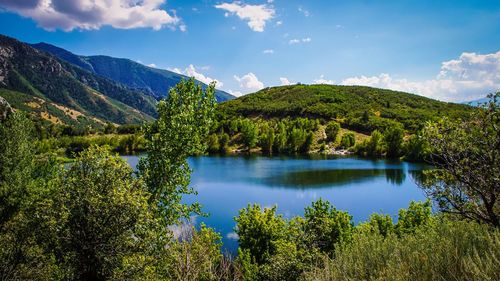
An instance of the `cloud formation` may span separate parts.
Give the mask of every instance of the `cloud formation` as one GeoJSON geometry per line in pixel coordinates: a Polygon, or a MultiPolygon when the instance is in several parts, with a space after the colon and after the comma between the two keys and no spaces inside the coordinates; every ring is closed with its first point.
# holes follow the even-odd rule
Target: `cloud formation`
{"type": "Polygon", "coordinates": [[[252,91],[256,91],[260,90],[264,88],[264,84],[260,81],[258,79],[254,73],[251,72],[241,77],[234,75],[234,79],[239,83],[241,88],[252,91]]]}
{"type": "Polygon", "coordinates": [[[297,39],[293,39],[289,40],[289,45],[291,45],[303,43],[309,43],[313,40],[309,37],[305,37],[307,38],[297,39]]]}
{"type": "Polygon", "coordinates": [[[248,26],[254,31],[259,32],[263,32],[267,21],[271,20],[275,16],[275,11],[273,7],[266,4],[257,5],[253,5],[247,4],[237,1],[230,3],[224,3],[216,5],[215,4],[215,8],[224,10],[226,11],[225,16],[236,15],[242,20],[247,21],[248,26]]]}
{"type": "Polygon", "coordinates": [[[163,0],[143,0],[139,1],[135,0],[0,0],[0,7],[25,17],[33,19],[41,27],[47,30],[53,30],[60,29],[66,31],[70,31],[74,29],[83,29],[88,30],[99,29],[103,26],[110,26],[120,29],[143,28],[151,28],[158,30],[165,26],[172,28],[178,27],[182,30],[186,30],[186,26],[182,22],[174,13],[169,14],[164,10],[159,7],[166,2],[163,0]]]}
{"type": "Polygon", "coordinates": [[[263,54],[274,54],[274,50],[272,49],[265,49],[264,51],[263,49],[263,54]]]}
{"type": "MultiPolygon", "coordinates": [[[[218,89],[222,88],[224,84],[220,81],[216,79],[211,78],[199,72],[199,71],[194,65],[190,64],[188,67],[183,70],[182,70],[178,68],[169,68],[168,70],[179,74],[188,76],[189,77],[193,77],[197,80],[208,85],[209,84],[213,82],[217,83],[216,84],[216,88],[218,89]]],[[[206,67],[202,67],[202,69],[206,69],[206,67]]]]}
{"type": "Polygon", "coordinates": [[[284,77],[280,77],[279,79],[281,83],[281,86],[291,85],[293,83],[291,82],[290,82],[288,78],[284,77]]]}
{"type": "Polygon", "coordinates": [[[340,84],[347,85],[360,85],[384,88],[413,93],[441,100],[459,102],[472,100],[485,97],[488,93],[500,91],[500,50],[498,52],[484,55],[473,53],[462,53],[458,59],[443,62],[439,73],[435,79],[420,81],[410,81],[406,79],[396,79],[385,73],[372,77],[361,76],[344,79],[340,84]]]}
{"type": "Polygon", "coordinates": [[[330,85],[335,83],[335,81],[333,80],[325,79],[325,76],[322,74],[319,79],[315,79],[313,80],[314,84],[330,84],[330,85]]]}

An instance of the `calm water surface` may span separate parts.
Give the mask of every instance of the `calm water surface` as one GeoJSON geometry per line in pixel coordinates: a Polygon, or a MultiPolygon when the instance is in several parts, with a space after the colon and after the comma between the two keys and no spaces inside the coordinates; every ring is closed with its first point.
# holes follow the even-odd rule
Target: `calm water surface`
{"type": "MultiPolygon", "coordinates": [[[[240,209],[252,203],[257,203],[263,206],[278,205],[278,212],[289,218],[298,215],[302,215],[305,207],[320,198],[330,201],[338,209],[348,211],[356,223],[365,220],[374,212],[389,214],[396,219],[399,208],[406,208],[411,200],[425,200],[425,196],[417,186],[415,180],[428,165],[386,160],[370,160],[355,158],[311,158],[289,157],[235,156],[221,157],[213,156],[191,157],[188,162],[193,170],[192,185],[199,193],[196,197],[190,196],[186,198],[186,202],[199,201],[203,206],[203,211],[209,213],[209,217],[195,218],[197,224],[202,222],[220,232],[223,237],[224,247],[233,252],[237,247],[237,239],[234,233],[234,219],[240,209]]],[[[123,156],[134,168],[137,164],[139,156],[123,156]]]]}

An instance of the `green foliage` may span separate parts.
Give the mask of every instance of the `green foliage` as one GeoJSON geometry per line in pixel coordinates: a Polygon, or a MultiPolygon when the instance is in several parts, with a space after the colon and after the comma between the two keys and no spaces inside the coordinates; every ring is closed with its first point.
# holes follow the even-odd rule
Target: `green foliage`
{"type": "Polygon", "coordinates": [[[123,160],[117,156],[112,156],[105,150],[101,148],[91,148],[80,154],[71,167],[63,172],[60,178],[54,183],[55,193],[58,197],[46,202],[50,208],[46,210],[39,210],[39,215],[49,219],[46,228],[53,231],[56,255],[65,257],[61,264],[76,280],[104,280],[111,279],[116,273],[125,278],[137,278],[142,273],[131,270],[127,261],[140,258],[150,262],[157,258],[158,250],[166,246],[168,234],[160,224],[161,220],[157,217],[153,207],[148,205],[148,194],[141,180],[134,177],[132,168],[123,160]],[[60,209],[60,213],[53,212],[60,209]]]}
{"type": "Polygon", "coordinates": [[[341,139],[340,146],[344,148],[348,148],[353,147],[356,143],[355,137],[354,133],[350,132],[349,133],[343,134],[341,139]]]}
{"type": "Polygon", "coordinates": [[[214,85],[209,86],[205,91],[196,83],[194,78],[180,83],[170,91],[169,96],[158,103],[158,119],[144,130],[148,155],[141,159],[138,165],[138,174],[145,183],[151,195],[150,201],[158,204],[167,225],[177,223],[179,219],[188,217],[193,212],[200,213],[199,204],[188,205],[181,203],[182,194],[190,194],[195,192],[189,187],[191,171],[187,162],[187,157],[205,150],[205,140],[209,132],[215,108],[214,85]]]}
{"type": "Polygon", "coordinates": [[[495,95],[490,95],[490,103],[480,108],[467,121],[452,121],[445,119],[435,123],[429,123],[423,133],[425,139],[432,148],[431,161],[437,169],[427,172],[426,179],[422,185],[429,196],[437,201],[442,211],[490,224],[496,227],[500,227],[500,143],[500,117],[499,104],[500,92],[495,95]]]}
{"type": "Polygon", "coordinates": [[[219,152],[224,154],[228,152],[229,151],[229,147],[230,139],[229,135],[223,132],[219,139],[219,152]]]}
{"type": "Polygon", "coordinates": [[[213,153],[218,153],[220,150],[220,146],[219,139],[217,135],[218,134],[212,134],[208,136],[207,144],[208,148],[208,152],[213,153]]]}
{"type": "Polygon", "coordinates": [[[247,208],[240,210],[239,215],[236,219],[237,225],[236,232],[239,238],[239,245],[242,251],[248,251],[252,259],[259,265],[265,263],[270,257],[276,253],[278,241],[285,238],[286,232],[286,224],[284,219],[280,216],[276,216],[276,207],[261,209],[260,205],[249,205],[247,208]]]}
{"type": "Polygon", "coordinates": [[[247,148],[247,149],[251,149],[255,147],[257,143],[258,139],[258,128],[255,124],[255,123],[250,120],[246,119],[244,119],[240,124],[240,131],[242,135],[243,143],[247,148]]]}
{"type": "Polygon", "coordinates": [[[423,203],[419,203],[412,201],[407,209],[401,209],[399,212],[398,221],[395,227],[396,232],[400,235],[409,233],[413,233],[419,228],[423,228],[432,225],[433,223],[432,208],[431,203],[429,200],[423,203]]]}
{"type": "Polygon", "coordinates": [[[32,123],[26,117],[23,113],[16,112],[9,115],[3,123],[0,123],[0,227],[14,215],[18,212],[22,203],[21,199],[28,195],[31,182],[35,172],[35,168],[33,156],[35,152],[32,143],[34,140],[33,136],[34,130],[32,123]]]}
{"type": "Polygon", "coordinates": [[[438,224],[418,230],[413,234],[400,237],[393,235],[384,236],[366,232],[361,232],[355,235],[351,244],[340,247],[336,249],[334,258],[325,258],[323,265],[316,267],[305,274],[304,280],[447,280],[498,280],[500,276],[499,272],[500,264],[498,258],[500,254],[500,232],[479,224],[462,221],[452,221],[445,219],[440,219],[438,224]]]}
{"type": "Polygon", "coordinates": [[[221,272],[221,264],[224,258],[221,252],[221,238],[218,233],[202,224],[198,232],[193,226],[188,233],[185,233],[180,241],[173,243],[169,250],[168,267],[168,275],[174,280],[198,280],[202,281],[215,280],[222,280],[221,272]]]}
{"type": "Polygon", "coordinates": [[[379,157],[383,155],[385,151],[385,148],[383,139],[383,135],[377,130],[373,131],[369,139],[364,141],[364,142],[356,146],[357,153],[365,156],[372,157],[379,157]]]}
{"type": "Polygon", "coordinates": [[[367,222],[360,224],[355,229],[362,232],[373,233],[381,235],[385,237],[390,234],[395,232],[395,227],[393,223],[392,218],[388,215],[373,213],[367,222]]]}
{"type": "Polygon", "coordinates": [[[352,217],[346,212],[338,211],[327,201],[320,199],[312,204],[310,207],[306,207],[304,216],[305,220],[304,229],[307,236],[309,246],[314,247],[325,253],[333,253],[336,243],[346,243],[350,241],[352,235],[353,229],[352,217]]]}
{"type": "Polygon", "coordinates": [[[423,162],[428,159],[430,154],[431,150],[428,143],[425,139],[420,132],[416,134],[411,136],[406,143],[405,141],[404,147],[405,153],[404,160],[408,161],[419,162],[423,162]]]}
{"type": "Polygon", "coordinates": [[[325,131],[327,138],[327,140],[331,142],[335,142],[340,131],[340,124],[334,121],[332,121],[327,124],[325,131]]]}
{"type": "Polygon", "coordinates": [[[392,158],[396,158],[400,156],[402,152],[403,143],[404,131],[400,126],[396,126],[389,128],[385,131],[384,132],[383,136],[387,149],[387,156],[392,158]]]}
{"type": "Polygon", "coordinates": [[[261,127],[260,131],[261,133],[259,139],[259,143],[261,148],[263,152],[267,154],[271,154],[272,152],[273,146],[275,139],[275,135],[274,130],[270,128],[269,124],[265,123],[261,127]]]}

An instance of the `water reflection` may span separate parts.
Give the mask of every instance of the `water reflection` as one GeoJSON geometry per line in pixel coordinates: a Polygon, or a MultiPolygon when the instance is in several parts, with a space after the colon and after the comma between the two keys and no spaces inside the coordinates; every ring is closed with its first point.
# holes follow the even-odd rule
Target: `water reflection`
{"type": "Polygon", "coordinates": [[[384,176],[389,183],[393,185],[400,185],[406,180],[406,173],[401,169],[322,169],[320,170],[306,170],[286,172],[280,175],[274,175],[264,180],[264,183],[272,187],[295,188],[299,189],[316,188],[327,188],[347,186],[353,184],[371,181],[375,178],[384,176]]]}

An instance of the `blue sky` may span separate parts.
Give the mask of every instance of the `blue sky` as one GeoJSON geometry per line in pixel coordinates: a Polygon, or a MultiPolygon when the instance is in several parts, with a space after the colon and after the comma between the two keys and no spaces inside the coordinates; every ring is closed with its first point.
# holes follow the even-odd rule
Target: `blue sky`
{"type": "Polygon", "coordinates": [[[490,92],[500,90],[500,1],[426,1],[358,1],[354,0],[336,1],[257,0],[253,1],[105,0],[0,0],[0,33],[31,43],[44,41],[83,55],[99,54],[128,58],[149,65],[195,76],[204,81],[218,80],[221,89],[240,95],[255,91],[263,87],[299,82],[308,84],[315,83],[367,85],[411,92],[443,100],[457,101],[470,100],[481,97],[490,92]]]}

